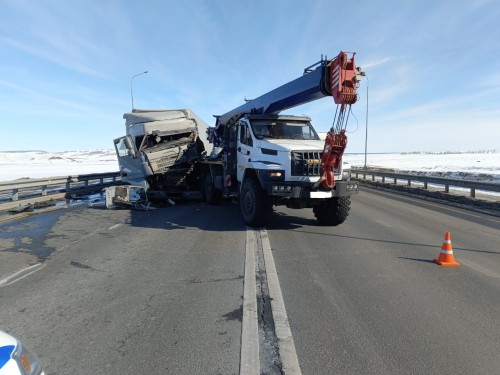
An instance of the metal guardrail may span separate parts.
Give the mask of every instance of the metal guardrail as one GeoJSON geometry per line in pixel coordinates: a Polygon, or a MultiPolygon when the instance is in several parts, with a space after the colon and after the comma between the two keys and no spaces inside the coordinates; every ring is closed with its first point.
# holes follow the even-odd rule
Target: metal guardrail
{"type": "MultiPolygon", "coordinates": [[[[26,204],[54,199],[68,198],[102,190],[104,187],[116,185],[121,182],[121,176],[119,172],[104,173],[70,176],[53,177],[45,179],[25,179],[12,181],[0,182],[0,211],[26,204]]],[[[500,184],[476,181],[442,178],[381,171],[377,170],[352,168],[352,176],[357,179],[367,180],[368,175],[372,181],[377,181],[378,177],[384,184],[387,178],[392,179],[395,185],[400,180],[406,181],[406,186],[411,187],[413,182],[423,183],[423,187],[427,190],[429,184],[444,186],[444,193],[449,193],[451,187],[470,189],[470,197],[476,198],[476,190],[491,192],[500,192],[500,184]]]]}
{"type": "Polygon", "coordinates": [[[23,204],[27,204],[35,202],[46,201],[52,199],[58,199],[72,197],[101,190],[105,187],[118,184],[121,180],[121,176],[119,172],[104,173],[70,176],[52,177],[44,179],[23,179],[11,181],[0,182],[0,210],[6,210],[23,204]]]}
{"type": "Polygon", "coordinates": [[[476,181],[453,179],[406,174],[380,171],[369,169],[352,169],[352,176],[359,180],[361,175],[363,180],[367,180],[367,176],[371,176],[371,181],[376,181],[377,177],[381,178],[383,184],[387,178],[392,179],[394,184],[397,184],[398,180],[406,181],[407,186],[411,187],[413,182],[418,182],[423,183],[423,187],[427,190],[429,184],[444,186],[444,193],[450,193],[450,187],[454,187],[470,189],[470,197],[475,198],[476,196],[476,190],[480,190],[490,192],[500,192],[500,184],[494,183],[476,181]]]}

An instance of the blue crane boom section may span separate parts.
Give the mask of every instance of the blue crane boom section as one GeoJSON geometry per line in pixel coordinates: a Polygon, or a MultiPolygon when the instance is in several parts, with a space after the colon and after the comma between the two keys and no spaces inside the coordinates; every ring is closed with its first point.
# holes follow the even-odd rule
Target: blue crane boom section
{"type": "Polygon", "coordinates": [[[277,114],[287,109],[332,95],[329,89],[329,83],[328,70],[329,60],[323,60],[317,63],[321,65],[309,72],[306,68],[306,73],[302,76],[240,106],[224,114],[217,117],[216,128],[227,126],[232,124],[242,116],[246,114],[277,114]]]}

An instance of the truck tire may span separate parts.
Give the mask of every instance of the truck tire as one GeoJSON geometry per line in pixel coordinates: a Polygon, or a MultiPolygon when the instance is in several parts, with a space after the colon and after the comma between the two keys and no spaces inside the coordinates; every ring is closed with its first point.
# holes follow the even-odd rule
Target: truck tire
{"type": "Polygon", "coordinates": [[[319,224],[319,225],[330,226],[336,226],[342,224],[347,218],[349,214],[351,201],[349,196],[345,197],[331,198],[323,202],[319,205],[314,207],[313,210],[315,216],[319,224]]]}
{"type": "Polygon", "coordinates": [[[250,178],[246,178],[242,184],[240,196],[239,198],[241,214],[245,223],[250,226],[258,227],[263,226],[267,223],[272,213],[272,205],[264,190],[261,188],[259,183],[254,179],[250,178]]]}
{"type": "Polygon", "coordinates": [[[217,205],[221,202],[222,192],[216,189],[213,180],[213,178],[210,171],[209,171],[205,174],[204,181],[204,191],[203,189],[205,199],[208,205],[217,205]]]}

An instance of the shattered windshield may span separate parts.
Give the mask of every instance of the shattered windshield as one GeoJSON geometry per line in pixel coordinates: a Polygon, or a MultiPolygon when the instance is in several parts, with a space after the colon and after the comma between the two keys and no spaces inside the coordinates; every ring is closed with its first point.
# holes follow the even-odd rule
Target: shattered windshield
{"type": "Polygon", "coordinates": [[[271,138],[288,139],[311,140],[321,140],[309,122],[288,120],[275,120],[268,119],[264,120],[252,120],[252,129],[254,134],[257,139],[271,138]]]}

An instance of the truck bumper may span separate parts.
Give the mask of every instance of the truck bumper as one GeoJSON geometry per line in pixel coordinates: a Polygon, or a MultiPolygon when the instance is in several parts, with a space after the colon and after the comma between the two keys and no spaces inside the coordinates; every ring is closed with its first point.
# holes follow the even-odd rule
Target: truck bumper
{"type": "Polygon", "coordinates": [[[300,199],[326,199],[336,197],[350,196],[358,193],[358,183],[354,181],[337,181],[334,190],[328,191],[313,189],[309,183],[301,185],[296,183],[278,182],[268,182],[265,187],[266,191],[269,196],[300,199]]]}

